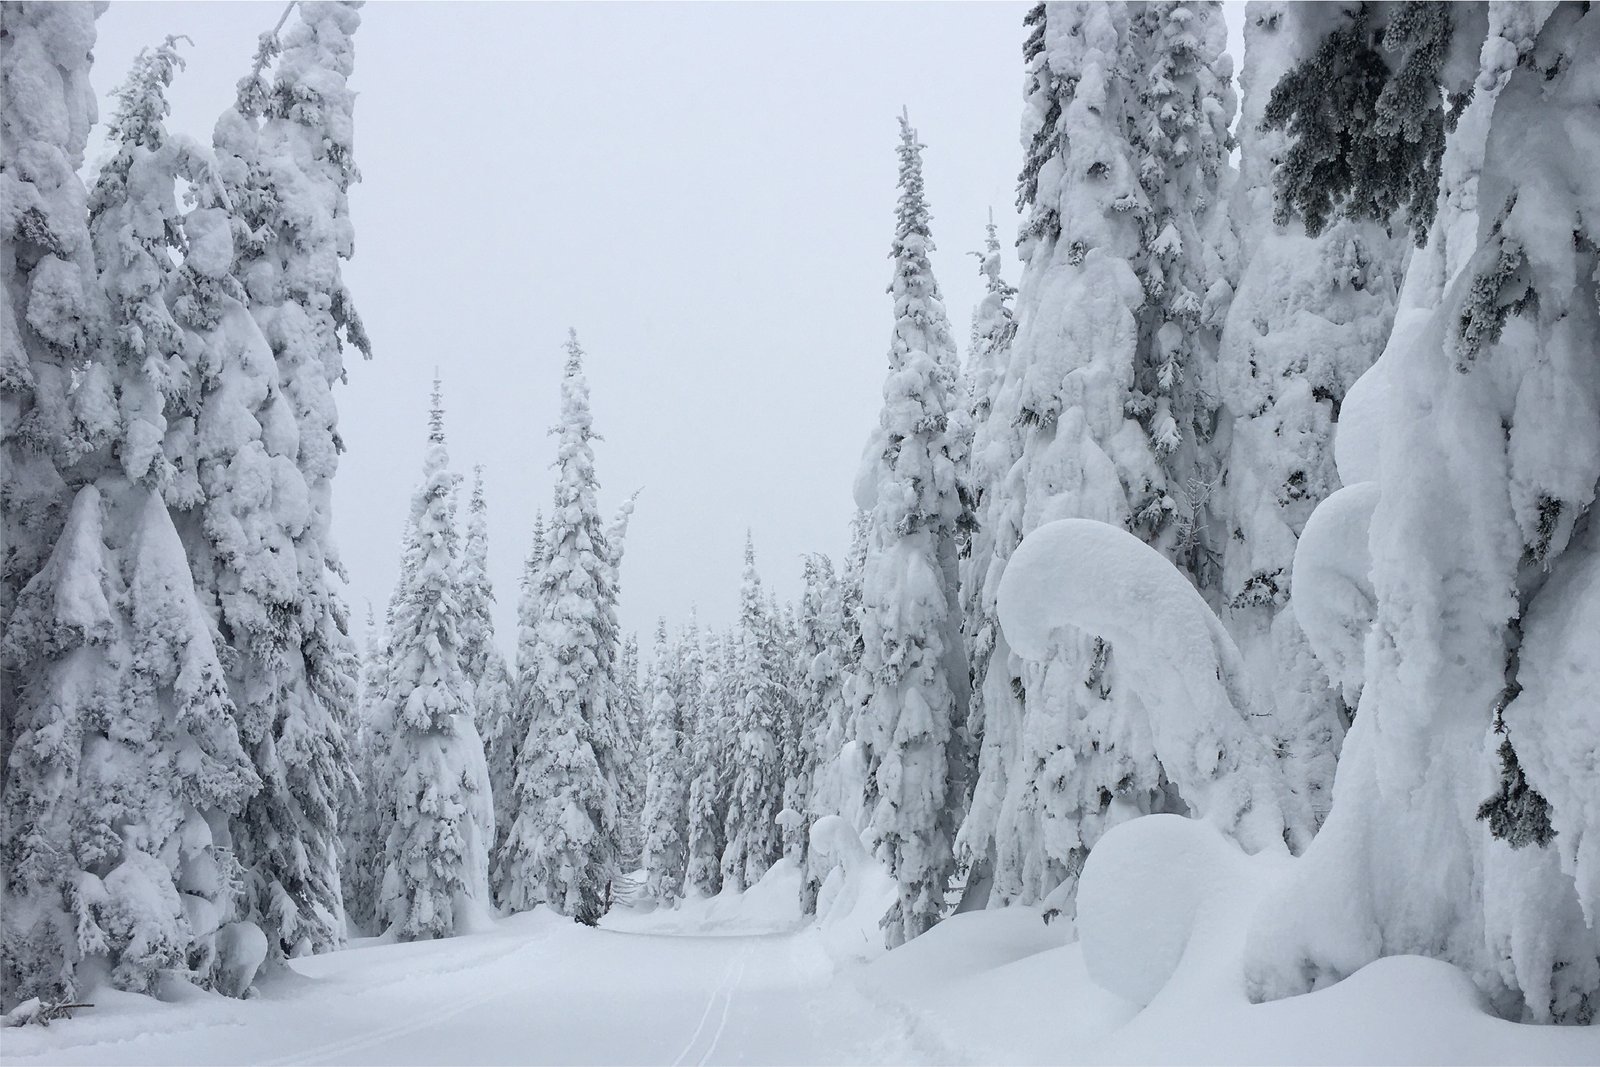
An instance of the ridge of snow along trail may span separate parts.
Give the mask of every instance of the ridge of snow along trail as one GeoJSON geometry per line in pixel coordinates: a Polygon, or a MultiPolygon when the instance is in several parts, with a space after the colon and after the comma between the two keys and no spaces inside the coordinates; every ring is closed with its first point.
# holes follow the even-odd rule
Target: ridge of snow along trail
{"type": "Polygon", "coordinates": [[[1250,904],[1294,863],[1281,857],[1245,857],[1204,824],[1157,815],[1117,829],[1080,906],[1081,943],[1026,906],[956,915],[892,954],[874,936],[888,886],[862,871],[817,921],[802,920],[795,905],[798,873],[786,860],[746,893],[685,901],[676,910],[617,909],[593,930],[541,909],[497,921],[477,934],[411,944],[361,938],[342,951],[296,960],[247,1002],[189,990],[174,1003],[107,991],[74,1020],[4,1032],[4,1064],[566,1064],[1015,1063],[1600,1063],[1600,1027],[1525,1027],[1489,1016],[1466,976],[1449,965],[1418,957],[1386,958],[1327,990],[1262,1005],[1247,1002],[1240,962],[1250,904]],[[1117,885],[1167,885],[1159,895],[1117,893],[1117,885]],[[1147,1003],[1143,1005],[1101,988],[1095,978],[1147,1003]],[[1126,962],[1159,961],[1133,975],[1126,962]]]}

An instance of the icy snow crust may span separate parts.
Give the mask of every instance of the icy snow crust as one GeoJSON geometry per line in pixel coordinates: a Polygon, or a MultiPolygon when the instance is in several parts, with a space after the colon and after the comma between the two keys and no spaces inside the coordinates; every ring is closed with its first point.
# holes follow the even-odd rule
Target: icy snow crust
{"type": "MultiPolygon", "coordinates": [[[[1204,822],[1155,815],[1117,828],[1101,839],[1084,877],[1084,941],[1070,944],[1064,924],[1045,925],[1037,908],[1015,907],[958,915],[892,953],[883,953],[879,930],[855,928],[856,949],[846,943],[858,908],[807,926],[796,905],[799,870],[783,860],[749,891],[685,901],[679,910],[615,911],[596,929],[583,928],[542,908],[499,921],[480,933],[409,945],[359,938],[343,951],[295,960],[248,1001],[189,991],[166,1003],[106,990],[94,1009],[69,1022],[5,1032],[8,1064],[610,1063],[1323,1063],[1590,1064],[1600,1055],[1600,1036],[1593,1028],[1537,1027],[1507,1023],[1484,1013],[1469,980],[1449,965],[1415,956],[1383,959],[1329,990],[1261,1006],[1247,1002],[1239,949],[1249,906],[1297,860],[1245,855],[1204,822]],[[1168,976],[1145,1008],[1098,986],[1112,972],[1107,955],[1143,953],[1159,944],[1168,976]],[[1191,880],[1130,902],[1153,905],[1141,923],[1128,924],[1102,891],[1181,871],[1191,880]]],[[[882,866],[858,870],[841,889],[878,894],[877,915],[895,895],[882,866]]],[[[1112,979],[1152,988],[1153,974],[1112,979]]]]}

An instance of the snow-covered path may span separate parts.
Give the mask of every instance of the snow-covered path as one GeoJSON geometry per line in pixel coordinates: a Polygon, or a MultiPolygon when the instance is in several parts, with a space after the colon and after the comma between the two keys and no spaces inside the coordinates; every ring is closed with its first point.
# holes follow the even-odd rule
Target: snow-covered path
{"type": "Polygon", "coordinates": [[[671,1064],[912,1062],[946,1057],[914,1042],[900,1012],[874,1009],[850,981],[838,981],[814,931],[714,936],[665,935],[614,929],[588,930],[541,910],[498,923],[490,932],[443,941],[403,945],[362,943],[346,951],[295,962],[297,974],[268,983],[261,997],[244,1003],[206,996],[167,1006],[111,993],[70,1024],[5,1033],[5,1063],[242,1064],[639,1063],[671,1064]]]}
{"type": "MultiPolygon", "coordinates": [[[[1600,1027],[1520,1026],[1489,1016],[1468,977],[1444,963],[1418,957],[1387,958],[1318,993],[1257,1005],[1246,1000],[1239,961],[1246,907],[1210,915],[1196,930],[1165,986],[1143,1010],[1098,986],[1088,974],[1082,943],[1024,906],[955,916],[897,951],[883,955],[875,921],[886,906],[881,892],[841,893],[835,920],[806,925],[797,917],[795,873],[787,867],[748,892],[686,902],[679,910],[647,913],[618,908],[599,930],[584,928],[542,909],[496,921],[480,932],[440,941],[406,944],[359,941],[346,950],[293,962],[294,973],[274,976],[247,1002],[191,990],[175,1003],[104,991],[74,1020],[0,1031],[0,1064],[260,1064],[592,1064],[697,1066],[709,1064],[1218,1063],[1600,1064],[1600,1027]]],[[[1152,960],[1166,927],[1152,920],[1130,925],[1122,954],[1152,960]]]]}

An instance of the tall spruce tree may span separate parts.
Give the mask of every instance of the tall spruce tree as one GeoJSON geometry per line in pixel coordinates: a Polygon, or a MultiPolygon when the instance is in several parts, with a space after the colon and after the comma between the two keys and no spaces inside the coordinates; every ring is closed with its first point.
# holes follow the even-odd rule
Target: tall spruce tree
{"type": "Polygon", "coordinates": [[[460,567],[463,603],[461,639],[462,666],[472,687],[476,726],[482,739],[489,770],[490,793],[493,798],[496,830],[491,857],[504,837],[512,817],[510,805],[514,784],[514,756],[505,742],[514,735],[514,677],[497,643],[492,615],[494,593],[489,576],[487,504],[481,468],[475,468],[460,567]]]}
{"type": "Polygon", "coordinates": [[[681,637],[676,658],[681,666],[686,722],[691,736],[687,814],[688,829],[685,892],[711,897],[720,891],[722,843],[725,837],[723,796],[725,783],[722,739],[725,729],[720,701],[720,644],[714,631],[709,631],[704,645],[693,613],[681,637]]]}
{"type": "Polygon", "coordinates": [[[488,850],[493,841],[493,810],[482,746],[475,725],[473,686],[463,663],[464,595],[457,559],[454,499],[459,477],[449,471],[438,379],[434,381],[423,475],[412,501],[411,520],[416,565],[399,597],[390,639],[389,675],[380,716],[389,724],[390,750],[382,772],[392,780],[393,802],[385,835],[380,915],[402,940],[451,936],[474,908],[488,907],[488,850]]]}
{"type": "Polygon", "coordinates": [[[547,558],[541,572],[534,656],[529,675],[519,681],[518,698],[532,725],[518,755],[516,778],[517,812],[501,861],[506,904],[519,911],[541,902],[590,926],[603,914],[618,858],[618,777],[614,703],[618,652],[613,561],[598,510],[588,387],[583,372],[583,351],[573,330],[566,345],[554,504],[546,532],[547,558]]]}
{"type": "Polygon", "coordinates": [[[646,873],[644,896],[659,905],[672,905],[684,895],[688,853],[687,778],[689,747],[686,739],[683,706],[682,663],[674,659],[668,636],[664,618],[657,626],[649,681],[650,711],[645,748],[647,773],[642,820],[642,866],[646,873]]]}
{"type": "Polygon", "coordinates": [[[800,712],[800,764],[796,774],[796,807],[799,837],[797,861],[802,872],[800,899],[803,914],[815,912],[819,888],[827,872],[810,850],[809,831],[819,817],[842,813],[847,807],[845,776],[840,765],[847,737],[846,672],[846,630],[840,583],[830,558],[819,553],[806,556],[796,655],[800,712]]]}
{"type": "Polygon", "coordinates": [[[354,253],[347,189],[357,177],[353,154],[353,43],[359,20],[356,3],[297,4],[297,18],[282,35],[264,34],[252,70],[240,83],[236,103],[219,118],[213,137],[221,179],[232,207],[234,270],[278,368],[278,386],[293,418],[293,462],[302,482],[294,501],[271,516],[291,542],[296,587],[288,598],[272,597],[267,617],[239,619],[225,636],[241,658],[234,690],[248,694],[247,716],[263,724],[252,751],[265,785],[237,822],[236,841],[251,884],[255,911],[275,956],[330,948],[344,936],[337,863],[337,804],[351,786],[351,762],[343,744],[343,720],[354,713],[355,663],[345,610],[331,579],[342,574],[330,533],[332,481],[341,449],[332,385],[342,380],[345,344],[369,355],[369,344],[341,276],[339,262],[354,253]]]}
{"type": "Polygon", "coordinates": [[[1321,13],[1289,3],[1257,2],[1246,8],[1241,92],[1239,177],[1228,199],[1229,221],[1238,238],[1240,268],[1218,351],[1217,391],[1224,408],[1218,435],[1227,435],[1226,478],[1213,497],[1213,516],[1224,532],[1220,599],[1224,621],[1242,651],[1258,694],[1272,697],[1275,742],[1297,791],[1305,795],[1318,822],[1327,813],[1337,755],[1355,701],[1344,702],[1338,684],[1330,685],[1296,616],[1291,578],[1298,540],[1313,510],[1342,484],[1333,453],[1345,397],[1382,350],[1393,320],[1408,240],[1377,221],[1339,218],[1314,238],[1296,222],[1273,222],[1273,174],[1290,146],[1287,134],[1261,124],[1274,87],[1312,42],[1303,25],[1321,13]]]}
{"type": "MultiPolygon", "coordinates": [[[[69,996],[82,991],[80,965],[98,958],[86,976],[105,975],[117,987],[147,992],[168,971],[236,996],[248,988],[267,950],[260,929],[241,915],[240,884],[229,823],[261,784],[241,744],[242,724],[226,682],[216,629],[165,500],[192,508],[197,498],[193,429],[208,387],[192,367],[203,367],[231,254],[221,214],[206,206],[216,190],[203,188],[197,208],[182,215],[175,203],[178,181],[210,182],[207,152],[164,129],[166,88],[180,65],[173,40],[141,55],[118,95],[111,156],[86,207],[99,273],[95,290],[110,293],[103,320],[111,329],[74,376],[70,446],[80,488],[68,530],[45,570],[30,581],[6,632],[5,659],[25,683],[15,706],[21,728],[7,775],[8,922],[4,942],[4,998],[26,991],[69,996]]],[[[24,10],[7,7],[7,40],[31,44],[24,10]]],[[[63,10],[54,30],[72,36],[74,17],[63,10]]],[[[82,329],[97,322],[81,307],[82,329]]]]}
{"type": "Polygon", "coordinates": [[[354,803],[341,811],[341,836],[344,848],[341,866],[341,882],[348,922],[356,929],[369,933],[376,932],[387,826],[380,800],[388,788],[383,769],[387,763],[389,739],[378,728],[388,675],[388,629],[378,626],[369,602],[360,679],[358,714],[350,748],[361,786],[354,803]]]}
{"type": "MultiPolygon", "coordinates": [[[[1233,108],[1219,10],[1212,4],[1109,5],[1064,3],[1036,6],[1027,14],[1025,135],[1028,147],[1018,195],[1025,216],[1018,247],[1024,262],[1010,351],[974,454],[995,465],[982,507],[988,547],[977,604],[992,604],[1013,552],[1024,536],[1048,521],[1076,516],[1123,527],[1164,553],[1215,606],[1219,598],[1218,527],[1211,493],[1223,474],[1215,392],[1217,335],[1228,307],[1231,244],[1217,217],[1227,179],[1228,122],[1233,108]]],[[[981,677],[981,749],[970,811],[961,831],[962,852],[991,877],[988,903],[1037,902],[1072,915],[1078,874],[1100,834],[1131,812],[1200,812],[1202,797],[1185,795],[1167,777],[1156,717],[1176,713],[1140,683],[1151,665],[1125,662],[1114,647],[1092,634],[1064,638],[1044,662],[1024,662],[995,629],[981,677]]],[[[1259,766],[1257,723],[1228,719],[1209,726],[1251,749],[1229,756],[1229,765],[1259,766]]],[[[1224,804],[1212,813],[1228,833],[1241,831],[1224,804]]],[[[1310,820],[1290,818],[1298,833],[1310,820]]]]}
{"type": "MultiPolygon", "coordinates": [[[[967,804],[977,779],[977,759],[984,727],[988,669],[993,658],[999,630],[994,595],[998,583],[989,575],[997,560],[997,546],[1014,547],[1018,540],[1014,532],[1000,533],[1003,515],[1001,483],[1019,456],[1020,427],[991,417],[999,388],[1009,368],[1010,350],[1017,326],[1011,305],[1017,290],[1003,279],[1000,241],[991,210],[982,253],[977,254],[986,291],[973,313],[973,341],[963,378],[966,409],[973,436],[965,468],[959,473],[973,521],[960,566],[963,636],[969,665],[970,689],[967,725],[967,804]]],[[[970,856],[964,833],[958,836],[958,853],[969,870],[968,886],[986,887],[992,862],[988,855],[970,856]]],[[[1008,686],[996,695],[1003,704],[1015,698],[1008,686]]]]}
{"type": "Polygon", "coordinates": [[[544,517],[541,511],[536,518],[520,581],[517,620],[517,645],[507,700],[499,706],[499,715],[488,718],[483,730],[496,816],[496,838],[493,852],[492,879],[496,901],[506,903],[505,845],[518,811],[516,780],[519,754],[532,726],[531,715],[537,702],[531,691],[538,654],[538,630],[540,585],[547,554],[544,517]]]}
{"type": "Polygon", "coordinates": [[[929,258],[933,249],[922,175],[921,145],[906,116],[901,116],[898,219],[891,253],[895,266],[891,287],[895,318],[882,412],[857,481],[857,505],[871,514],[863,587],[864,668],[873,686],[862,723],[873,766],[871,834],[900,887],[900,896],[882,922],[891,948],[927,930],[943,915],[945,889],[954,866],[952,849],[957,820],[949,787],[962,766],[960,734],[968,701],[957,584],[957,526],[962,511],[956,478],[957,433],[950,419],[957,406],[957,355],[929,258]]]}
{"type": "Polygon", "coordinates": [[[760,578],[755,566],[753,543],[747,532],[740,600],[740,614],[730,644],[732,659],[727,683],[730,736],[728,771],[733,775],[725,818],[726,840],[722,855],[722,884],[740,890],[756,883],[782,854],[782,842],[777,817],[782,808],[785,771],[782,761],[781,657],[774,618],[763,598],[760,578]]]}

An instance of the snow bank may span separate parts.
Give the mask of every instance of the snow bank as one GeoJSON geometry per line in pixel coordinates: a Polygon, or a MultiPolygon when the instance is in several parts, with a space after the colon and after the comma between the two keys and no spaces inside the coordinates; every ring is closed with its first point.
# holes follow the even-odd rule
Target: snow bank
{"type": "Polygon", "coordinates": [[[650,911],[615,909],[601,920],[605,928],[619,931],[670,934],[712,934],[722,936],[758,935],[791,932],[805,925],[807,920],[799,911],[799,893],[801,873],[795,860],[787,857],[777,862],[755,883],[742,892],[729,889],[709,897],[694,895],[685,896],[676,909],[657,909],[650,911]]]}
{"type": "Polygon", "coordinates": [[[1109,830],[1091,854],[1079,889],[1079,943],[1065,943],[1061,925],[1045,926],[1036,909],[1015,907],[952,917],[918,939],[855,972],[865,993],[898,1009],[923,1046],[941,1050],[943,1060],[992,1063],[1581,1064],[1600,1062],[1600,1032],[1595,1028],[1513,1024],[1489,1014],[1468,975],[1444,962],[1416,956],[1387,957],[1316,993],[1255,1005],[1247,998],[1243,964],[1245,934],[1259,902],[1305,861],[1278,855],[1246,855],[1210,825],[1169,815],[1151,815],[1109,830]],[[1105,988],[1106,984],[1139,995],[1132,1001],[1105,988]]]}
{"type": "Polygon", "coordinates": [[[998,614],[1008,642],[1018,654],[1039,663],[1078,631],[1107,639],[1120,663],[1136,665],[1123,673],[1145,704],[1157,757],[1189,807],[1252,850],[1283,847],[1289,794],[1277,778],[1269,748],[1248,721],[1254,714],[1240,654],[1221,624],[1195,589],[1160,553],[1122,529],[1089,519],[1063,519],[1038,527],[1017,548],[999,585],[998,614]]]}

